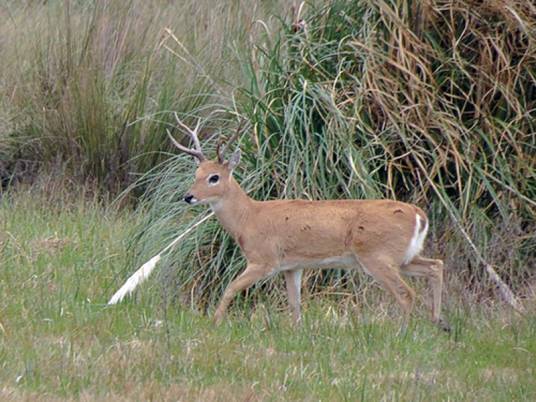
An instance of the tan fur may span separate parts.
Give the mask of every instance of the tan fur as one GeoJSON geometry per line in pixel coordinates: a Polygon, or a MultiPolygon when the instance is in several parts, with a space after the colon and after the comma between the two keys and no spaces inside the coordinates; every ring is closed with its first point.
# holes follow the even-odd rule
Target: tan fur
{"type": "Polygon", "coordinates": [[[256,201],[247,196],[234,179],[228,162],[202,161],[196,171],[194,184],[188,194],[200,203],[209,203],[224,228],[233,236],[247,260],[247,267],[227,288],[215,313],[215,321],[220,322],[235,294],[262,279],[279,272],[284,272],[290,304],[295,322],[300,320],[300,292],[301,270],[305,268],[332,267],[355,268],[360,265],[394,296],[407,316],[412,311],[415,292],[406,284],[401,275],[423,276],[429,279],[433,292],[432,320],[440,323],[442,276],[443,263],[439,260],[425,259],[416,255],[405,265],[404,260],[412,238],[416,232],[422,232],[427,221],[425,213],[416,206],[391,200],[341,200],[319,201],[293,200],[256,201]],[[209,185],[208,178],[217,173],[221,178],[217,185],[209,185]],[[423,226],[416,230],[417,213],[423,226]]]}

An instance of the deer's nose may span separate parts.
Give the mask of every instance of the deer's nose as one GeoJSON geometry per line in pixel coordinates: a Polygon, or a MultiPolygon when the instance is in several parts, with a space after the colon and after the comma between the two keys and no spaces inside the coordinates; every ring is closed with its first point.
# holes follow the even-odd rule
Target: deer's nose
{"type": "Polygon", "coordinates": [[[186,194],[184,197],[184,201],[189,204],[191,203],[194,197],[194,196],[190,194],[186,194]]]}

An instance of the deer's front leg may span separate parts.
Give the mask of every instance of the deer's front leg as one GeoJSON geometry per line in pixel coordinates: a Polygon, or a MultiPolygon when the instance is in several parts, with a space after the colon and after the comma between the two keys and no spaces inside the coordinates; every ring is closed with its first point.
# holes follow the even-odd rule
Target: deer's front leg
{"type": "Polygon", "coordinates": [[[271,271],[271,267],[257,264],[249,264],[243,272],[234,280],[230,284],[225,291],[223,296],[217,308],[214,316],[214,320],[217,324],[220,323],[223,318],[230,303],[237,293],[248,288],[256,282],[269,275],[271,271]]]}
{"type": "Polygon", "coordinates": [[[284,271],[285,278],[288,297],[288,301],[292,312],[292,316],[295,324],[299,323],[301,319],[301,284],[302,270],[294,270],[290,271],[284,271]]]}

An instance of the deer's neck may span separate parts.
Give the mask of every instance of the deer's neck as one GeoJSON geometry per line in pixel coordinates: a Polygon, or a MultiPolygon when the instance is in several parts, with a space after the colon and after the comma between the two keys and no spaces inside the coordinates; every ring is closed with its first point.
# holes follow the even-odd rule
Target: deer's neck
{"type": "Polygon", "coordinates": [[[253,200],[246,194],[235,180],[231,177],[230,189],[226,192],[225,196],[216,203],[210,205],[213,211],[218,218],[222,226],[236,239],[240,233],[252,211],[253,200]]]}

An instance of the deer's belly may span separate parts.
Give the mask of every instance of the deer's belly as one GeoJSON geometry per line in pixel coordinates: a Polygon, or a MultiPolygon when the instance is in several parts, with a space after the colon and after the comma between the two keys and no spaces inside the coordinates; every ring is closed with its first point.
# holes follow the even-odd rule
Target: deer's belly
{"type": "Polygon", "coordinates": [[[323,269],[324,268],[353,268],[357,267],[357,262],[354,256],[350,254],[343,254],[345,255],[326,257],[328,258],[317,259],[313,259],[295,260],[285,261],[279,266],[279,270],[281,271],[298,269],[313,268],[323,269]]]}

